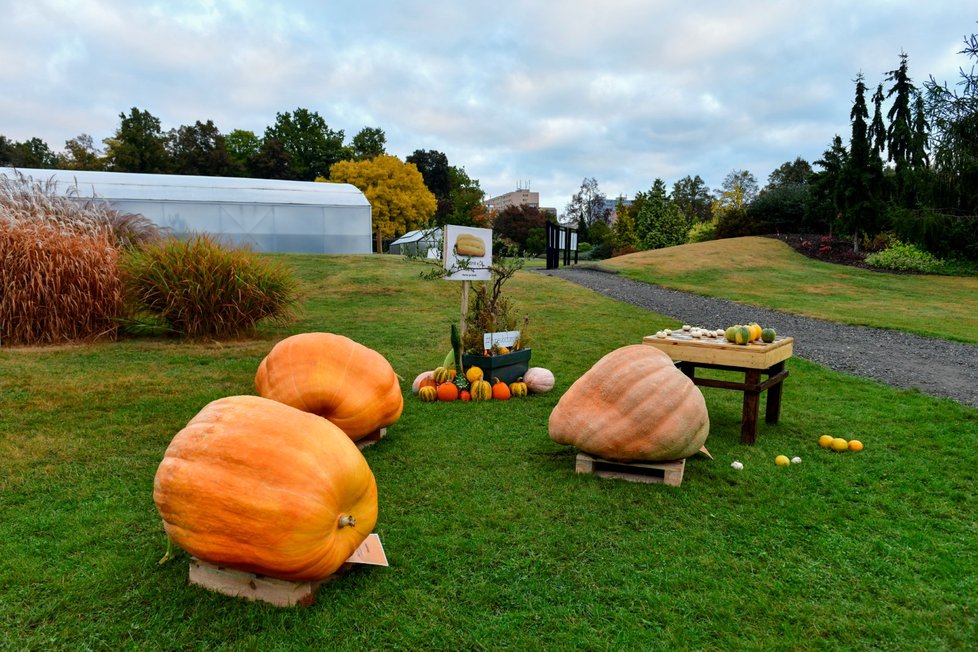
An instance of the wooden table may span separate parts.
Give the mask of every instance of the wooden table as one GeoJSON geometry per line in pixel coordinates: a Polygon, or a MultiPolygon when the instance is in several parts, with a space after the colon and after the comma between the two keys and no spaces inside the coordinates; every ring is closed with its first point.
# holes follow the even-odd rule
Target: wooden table
{"type": "Polygon", "coordinates": [[[667,353],[681,371],[693,380],[696,385],[740,391],[744,392],[741,434],[741,443],[752,445],[756,440],[760,393],[768,391],[765,415],[766,423],[774,424],[778,422],[780,415],[783,381],[789,375],[784,363],[792,354],[793,337],[778,337],[771,343],[758,342],[745,345],[737,345],[718,338],[705,338],[695,339],[684,332],[676,332],[665,338],[647,336],[643,338],[643,343],[657,348],[667,353]],[[744,373],[744,382],[695,377],[696,367],[744,373]],[[764,374],[768,378],[762,381],[764,374]]]}

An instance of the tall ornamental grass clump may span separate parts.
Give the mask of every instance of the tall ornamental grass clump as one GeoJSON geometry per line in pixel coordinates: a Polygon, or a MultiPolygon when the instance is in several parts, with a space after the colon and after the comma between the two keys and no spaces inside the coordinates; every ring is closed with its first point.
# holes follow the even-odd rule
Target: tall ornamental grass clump
{"type": "Polygon", "coordinates": [[[44,345],[96,339],[100,337],[115,338],[118,328],[117,318],[122,308],[122,289],[116,266],[118,251],[105,233],[80,233],[62,230],[50,225],[0,218],[0,343],[16,345],[44,345]]]}
{"type": "Polygon", "coordinates": [[[111,209],[94,202],[83,203],[56,194],[54,182],[39,182],[18,173],[12,177],[0,174],[0,327],[0,343],[19,345],[53,344],[115,336],[122,303],[122,290],[117,268],[118,253],[112,223],[117,217],[111,209]]]}
{"type": "Polygon", "coordinates": [[[186,240],[172,238],[127,251],[120,262],[125,281],[127,302],[135,320],[189,337],[231,337],[251,334],[260,320],[285,322],[292,318],[297,300],[297,282],[288,270],[261,258],[249,250],[225,247],[214,237],[201,234],[186,240]]]}

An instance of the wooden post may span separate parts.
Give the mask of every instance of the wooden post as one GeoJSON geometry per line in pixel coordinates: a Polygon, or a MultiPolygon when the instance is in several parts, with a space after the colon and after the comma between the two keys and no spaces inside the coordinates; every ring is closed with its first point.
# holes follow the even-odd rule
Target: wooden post
{"type": "Polygon", "coordinates": [[[461,298],[459,331],[460,337],[464,337],[466,330],[466,316],[469,302],[468,298],[470,281],[466,280],[462,280],[461,298]]]}
{"type": "Polygon", "coordinates": [[[382,246],[382,234],[380,229],[378,228],[376,241],[377,251],[378,255],[383,253],[382,246]]]}

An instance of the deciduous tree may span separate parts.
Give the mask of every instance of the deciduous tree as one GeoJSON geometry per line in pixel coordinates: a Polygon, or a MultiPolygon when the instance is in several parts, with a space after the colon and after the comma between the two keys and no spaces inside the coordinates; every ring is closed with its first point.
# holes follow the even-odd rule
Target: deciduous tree
{"type": "Polygon", "coordinates": [[[169,158],[165,144],[165,138],[162,132],[160,120],[147,111],[133,107],[128,115],[120,113],[121,124],[113,136],[104,140],[108,168],[114,171],[146,173],[166,173],[169,167],[169,158]]]}
{"type": "Polygon", "coordinates": [[[672,201],[676,203],[690,222],[709,222],[712,218],[712,198],[709,188],[699,175],[692,177],[688,175],[674,183],[671,196],[672,201]]]}
{"type": "Polygon", "coordinates": [[[493,235],[501,237],[516,246],[518,251],[527,251],[527,241],[534,229],[544,229],[548,217],[536,207],[521,205],[519,206],[509,206],[497,214],[493,221],[493,235]]]}
{"type": "Polygon", "coordinates": [[[332,164],[350,157],[350,153],[344,146],[344,130],[332,130],[318,113],[304,108],[298,108],[293,112],[277,113],[275,124],[266,129],[264,139],[277,139],[288,156],[288,179],[312,181],[318,177],[327,177],[332,164]]]}
{"type": "Polygon", "coordinates": [[[770,189],[780,187],[807,183],[812,172],[811,166],[805,159],[798,157],[792,162],[786,162],[770,173],[767,186],[770,189]]]}
{"type": "Polygon", "coordinates": [[[608,219],[604,209],[605,197],[601,192],[595,178],[583,178],[579,191],[572,196],[572,200],[565,208],[564,222],[568,224],[576,225],[579,236],[579,241],[586,241],[589,237],[590,228],[597,222],[603,222],[607,227],[608,219]]]}
{"type": "Polygon", "coordinates": [[[92,136],[84,133],[65,142],[65,151],[58,158],[58,167],[71,170],[103,170],[106,163],[102,153],[96,148],[92,136]]]}
{"type": "Polygon", "coordinates": [[[225,136],[225,145],[234,167],[236,176],[244,176],[252,173],[252,162],[260,152],[262,141],[254,132],[248,130],[234,129],[225,136]]]}
{"type": "Polygon", "coordinates": [[[8,141],[4,144],[0,144],[0,154],[7,159],[6,164],[16,167],[50,169],[55,167],[57,163],[57,157],[44,140],[34,137],[25,141],[19,142],[8,141]]]}
{"type": "Polygon", "coordinates": [[[392,155],[381,155],[370,160],[360,161],[347,160],[334,163],[330,170],[329,181],[352,184],[363,191],[371,205],[374,228],[385,238],[397,237],[407,232],[427,225],[433,217],[437,205],[434,195],[428,190],[420,173],[414,164],[406,163],[392,155]]]}
{"type": "Polygon", "coordinates": [[[175,174],[210,176],[235,176],[236,167],[226,146],[225,138],[210,119],[204,124],[198,120],[194,125],[185,125],[169,132],[167,146],[171,160],[171,172],[175,174]]]}
{"type": "Polygon", "coordinates": [[[450,188],[449,197],[451,204],[451,213],[448,219],[448,223],[460,225],[468,225],[480,227],[485,227],[489,218],[487,210],[484,204],[485,193],[481,188],[477,179],[472,179],[463,167],[449,166],[449,182],[450,188]]]}
{"type": "Polygon", "coordinates": [[[447,157],[444,153],[436,150],[416,150],[406,158],[406,162],[414,164],[423,177],[426,187],[435,197],[438,205],[435,216],[435,223],[440,226],[446,224],[453,211],[451,196],[451,188],[450,168],[447,157]]]}
{"type": "Polygon", "coordinates": [[[386,134],[382,129],[374,127],[364,127],[351,139],[351,148],[354,160],[365,160],[370,159],[385,153],[386,141],[386,134]]]}

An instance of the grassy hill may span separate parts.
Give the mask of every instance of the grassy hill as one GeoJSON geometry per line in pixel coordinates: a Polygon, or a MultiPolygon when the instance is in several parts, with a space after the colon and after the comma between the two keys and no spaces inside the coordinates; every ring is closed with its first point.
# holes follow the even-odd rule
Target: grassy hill
{"type": "Polygon", "coordinates": [[[617,270],[631,278],[676,289],[844,323],[892,329],[970,343],[978,343],[978,277],[959,277],[893,274],[815,261],[796,252],[785,243],[771,238],[748,237],[720,240],[642,252],[603,261],[602,265],[617,270]]]}

